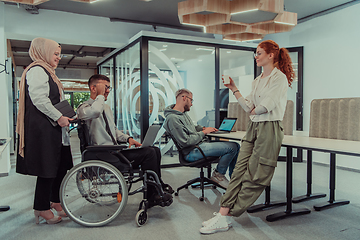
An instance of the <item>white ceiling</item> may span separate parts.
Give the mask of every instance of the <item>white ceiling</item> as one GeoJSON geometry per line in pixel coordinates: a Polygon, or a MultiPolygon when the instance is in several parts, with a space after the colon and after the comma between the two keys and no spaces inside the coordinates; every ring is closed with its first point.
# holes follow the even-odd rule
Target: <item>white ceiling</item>
{"type": "MultiPolygon", "coordinates": [[[[50,0],[36,6],[21,5],[30,13],[23,12],[28,15],[34,10],[40,14],[45,9],[75,13],[96,16],[106,17],[113,21],[119,21],[145,24],[142,26],[151,25],[155,27],[168,27],[173,28],[176,32],[176,29],[190,30],[189,33],[193,31],[201,32],[203,28],[185,26],[180,24],[178,17],[177,10],[178,3],[183,0],[154,0],[150,1],[136,0],[100,0],[91,4],[66,0],[50,0]]],[[[314,17],[352,5],[360,2],[359,0],[348,1],[346,0],[284,0],[285,10],[298,13],[298,22],[305,21],[314,17]]],[[[62,50],[66,57],[61,60],[59,67],[65,68],[96,69],[96,62],[113,49],[87,46],[78,46],[62,44],[62,50]]],[[[16,65],[21,66],[27,66],[31,61],[28,55],[27,50],[30,45],[29,41],[23,41],[12,39],[11,43],[16,65]]],[[[5,3],[8,4],[16,4],[14,3],[5,3]]]]}
{"type": "MultiPolygon", "coordinates": [[[[64,0],[51,0],[36,6],[40,9],[48,9],[97,16],[122,19],[121,20],[145,23],[161,26],[169,26],[183,28],[178,19],[178,3],[184,0],[154,0],[150,1],[136,0],[100,0],[91,4],[64,0]]],[[[285,10],[291,12],[296,12],[298,15],[298,19],[302,19],[314,14],[348,3],[353,3],[359,1],[339,0],[284,0],[285,10]]]]}

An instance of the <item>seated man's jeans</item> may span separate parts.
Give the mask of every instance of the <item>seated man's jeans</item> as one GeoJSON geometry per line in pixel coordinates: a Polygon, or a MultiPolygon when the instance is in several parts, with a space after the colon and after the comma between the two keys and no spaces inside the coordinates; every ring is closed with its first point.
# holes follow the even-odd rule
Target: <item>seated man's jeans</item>
{"type": "MultiPolygon", "coordinates": [[[[206,156],[222,156],[216,168],[217,171],[224,175],[229,167],[229,176],[231,177],[234,168],[236,163],[240,147],[239,143],[233,142],[224,142],[221,141],[217,142],[205,142],[200,144],[199,146],[202,150],[206,156]]],[[[195,161],[203,158],[203,156],[199,150],[196,148],[186,156],[186,160],[190,162],[194,162],[195,161]]]]}

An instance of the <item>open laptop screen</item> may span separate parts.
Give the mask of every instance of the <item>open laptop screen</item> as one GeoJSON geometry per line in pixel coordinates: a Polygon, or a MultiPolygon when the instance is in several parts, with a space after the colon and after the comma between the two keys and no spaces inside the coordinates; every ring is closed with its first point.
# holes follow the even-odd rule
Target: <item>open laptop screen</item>
{"type": "Polygon", "coordinates": [[[222,122],[219,128],[219,130],[224,131],[231,131],[231,130],[233,127],[237,119],[235,118],[225,118],[222,122]]]}

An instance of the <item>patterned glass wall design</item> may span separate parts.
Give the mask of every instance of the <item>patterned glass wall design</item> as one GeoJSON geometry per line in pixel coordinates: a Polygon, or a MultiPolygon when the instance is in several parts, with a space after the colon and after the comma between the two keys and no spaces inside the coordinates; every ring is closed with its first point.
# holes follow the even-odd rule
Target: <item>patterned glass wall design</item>
{"type": "Polygon", "coordinates": [[[149,108],[151,113],[149,121],[150,126],[155,121],[162,122],[164,109],[175,102],[175,91],[184,87],[193,92],[193,96],[194,102],[189,113],[190,116],[195,123],[205,116],[207,111],[211,111],[214,109],[215,69],[215,48],[189,44],[175,43],[156,41],[149,41],[149,108]]]}
{"type": "Polygon", "coordinates": [[[138,43],[133,46],[119,54],[116,58],[116,90],[117,112],[117,123],[118,129],[122,130],[126,133],[135,138],[138,139],[141,133],[140,124],[140,75],[140,44],[138,43]]]}
{"type": "MultiPolygon", "coordinates": [[[[193,94],[193,105],[188,113],[195,124],[199,124],[203,126],[215,125],[214,97],[215,81],[215,48],[189,44],[164,42],[158,41],[149,41],[149,108],[150,112],[149,125],[159,122],[160,124],[165,120],[164,111],[166,107],[176,102],[175,97],[175,93],[178,89],[185,88],[189,89],[193,94]]],[[[161,148],[162,153],[166,152],[172,143],[170,141],[167,145],[161,148]]],[[[160,129],[157,139],[163,134],[165,130],[160,129]]]]}
{"type": "MultiPolygon", "coordinates": [[[[164,110],[167,106],[175,103],[175,93],[177,90],[185,87],[184,80],[185,76],[185,72],[178,69],[175,62],[165,54],[163,49],[160,49],[155,46],[154,42],[150,42],[149,45],[149,108],[150,112],[149,125],[151,125],[155,122],[161,122],[165,119],[163,114],[164,110]]],[[[163,45],[167,45],[169,44],[160,43],[163,45]]]]}
{"type": "MultiPolygon", "coordinates": [[[[110,59],[101,65],[100,66],[100,74],[105,75],[110,78],[110,86],[114,86],[114,82],[113,65],[113,61],[114,60],[110,59]]],[[[115,93],[111,92],[108,97],[106,102],[111,108],[114,113],[114,94],[115,93]]]]}

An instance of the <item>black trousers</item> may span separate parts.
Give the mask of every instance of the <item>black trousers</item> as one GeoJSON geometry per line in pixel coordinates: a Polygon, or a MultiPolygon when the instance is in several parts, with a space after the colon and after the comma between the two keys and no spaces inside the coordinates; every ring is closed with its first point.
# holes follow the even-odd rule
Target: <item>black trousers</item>
{"type": "MultiPolygon", "coordinates": [[[[161,160],[161,153],[159,148],[155,147],[146,147],[142,148],[130,149],[122,150],[121,153],[131,162],[134,169],[151,170],[155,172],[159,178],[160,182],[163,184],[161,177],[161,172],[160,168],[161,160]]],[[[100,152],[93,154],[91,153],[87,154],[86,159],[99,159],[104,161],[110,163],[116,167],[121,171],[127,165],[121,163],[119,159],[115,154],[111,154],[108,152],[100,152]]],[[[155,187],[151,186],[148,186],[148,196],[152,196],[152,195],[157,193],[155,187]]]]}
{"type": "Polygon", "coordinates": [[[158,176],[160,180],[161,178],[161,172],[160,168],[161,158],[161,153],[159,148],[155,147],[145,147],[143,148],[133,149],[129,149],[121,152],[132,164],[134,168],[140,168],[143,170],[151,170],[155,172],[158,176]]]}
{"type": "Polygon", "coordinates": [[[54,178],[47,178],[37,177],[34,200],[34,204],[33,208],[40,211],[49,210],[50,208],[50,202],[60,203],[59,189],[60,190],[61,183],[68,170],[68,162],[71,157],[71,151],[69,146],[62,146],[60,166],[58,167],[57,176],[54,178]]]}

